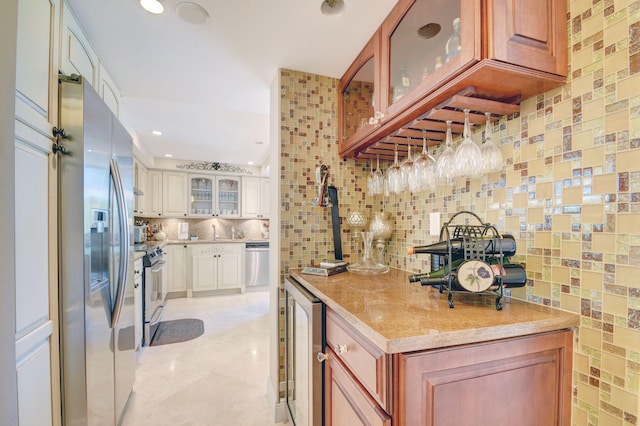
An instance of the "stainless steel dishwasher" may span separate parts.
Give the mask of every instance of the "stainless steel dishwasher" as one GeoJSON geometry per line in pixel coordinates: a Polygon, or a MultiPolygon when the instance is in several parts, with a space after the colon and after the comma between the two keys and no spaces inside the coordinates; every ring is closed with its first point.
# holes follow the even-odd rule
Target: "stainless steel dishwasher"
{"type": "Polygon", "coordinates": [[[246,286],[249,287],[269,284],[269,242],[246,242],[246,257],[245,268],[246,286]]]}

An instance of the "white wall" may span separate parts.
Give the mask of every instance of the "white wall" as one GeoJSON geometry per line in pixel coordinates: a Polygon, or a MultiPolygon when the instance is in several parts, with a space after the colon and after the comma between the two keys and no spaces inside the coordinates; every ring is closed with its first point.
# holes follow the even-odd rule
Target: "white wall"
{"type": "Polygon", "coordinates": [[[14,228],[14,158],[15,76],[16,60],[17,16],[18,0],[3,0],[0,9],[0,56],[2,60],[2,72],[0,72],[0,200],[0,262],[0,343],[0,404],[0,424],[7,426],[17,425],[17,396],[15,348],[15,309],[14,228]]]}
{"type": "Polygon", "coordinates": [[[280,84],[279,71],[270,86],[270,167],[270,235],[270,307],[269,320],[270,340],[269,379],[268,388],[269,393],[273,398],[276,409],[275,416],[277,422],[286,419],[286,409],[279,399],[279,373],[280,369],[279,356],[279,314],[280,260],[280,243],[279,239],[280,231],[280,159],[279,122],[280,112],[279,108],[280,84]]]}

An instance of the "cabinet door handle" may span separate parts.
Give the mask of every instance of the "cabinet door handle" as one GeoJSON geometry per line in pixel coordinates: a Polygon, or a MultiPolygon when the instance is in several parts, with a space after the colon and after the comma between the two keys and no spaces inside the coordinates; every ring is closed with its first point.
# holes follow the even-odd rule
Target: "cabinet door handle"
{"type": "Polygon", "coordinates": [[[346,344],[342,345],[340,344],[336,344],[334,350],[337,354],[341,354],[340,355],[348,352],[348,347],[346,344]]]}
{"type": "Polygon", "coordinates": [[[323,362],[327,360],[328,360],[329,357],[328,354],[326,354],[322,352],[318,352],[316,355],[316,358],[318,362],[323,362]]]}

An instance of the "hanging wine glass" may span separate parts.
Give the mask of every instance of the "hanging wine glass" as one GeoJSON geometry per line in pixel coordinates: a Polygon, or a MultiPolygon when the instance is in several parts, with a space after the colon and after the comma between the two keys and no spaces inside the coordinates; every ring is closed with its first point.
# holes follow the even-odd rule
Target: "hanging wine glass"
{"type": "Polygon", "coordinates": [[[445,143],[445,148],[437,160],[436,165],[438,180],[442,183],[451,184],[456,175],[455,172],[455,152],[452,146],[451,120],[446,120],[447,127],[445,143]]]}
{"type": "Polygon", "coordinates": [[[403,189],[408,190],[411,192],[417,192],[413,171],[414,162],[413,162],[411,149],[412,147],[410,143],[411,141],[410,137],[407,137],[408,144],[407,145],[407,158],[402,162],[401,167],[401,173],[402,183],[403,189]]]}
{"type": "Polygon", "coordinates": [[[497,172],[501,170],[503,166],[503,156],[501,150],[493,143],[492,138],[493,138],[490,120],[490,113],[485,113],[486,118],[485,141],[480,148],[481,152],[481,169],[483,173],[497,172]]]}
{"type": "Polygon", "coordinates": [[[414,167],[413,169],[414,177],[418,191],[430,190],[434,188],[437,175],[435,158],[428,154],[427,145],[426,130],[422,129],[423,137],[423,148],[421,153],[414,162],[414,167]]]}
{"type": "Polygon", "coordinates": [[[373,165],[373,161],[371,161],[370,166],[370,172],[367,177],[367,193],[372,196],[376,195],[374,183],[375,183],[375,174],[373,165]]]}
{"type": "Polygon", "coordinates": [[[481,172],[480,168],[481,164],[481,151],[477,144],[474,143],[471,137],[471,133],[469,121],[469,109],[464,109],[465,118],[464,127],[464,140],[458,147],[455,152],[455,162],[456,170],[455,172],[457,176],[465,176],[469,177],[477,175],[481,172]]]}
{"type": "Polygon", "coordinates": [[[402,192],[403,188],[402,183],[402,176],[401,169],[398,163],[398,154],[397,143],[395,146],[395,159],[394,163],[387,171],[387,177],[389,192],[396,194],[402,192]]]}
{"type": "Polygon", "coordinates": [[[379,154],[377,154],[376,157],[376,163],[377,161],[376,169],[374,173],[374,191],[376,195],[378,195],[383,194],[384,184],[385,179],[383,174],[380,168],[379,158],[379,154]]]}

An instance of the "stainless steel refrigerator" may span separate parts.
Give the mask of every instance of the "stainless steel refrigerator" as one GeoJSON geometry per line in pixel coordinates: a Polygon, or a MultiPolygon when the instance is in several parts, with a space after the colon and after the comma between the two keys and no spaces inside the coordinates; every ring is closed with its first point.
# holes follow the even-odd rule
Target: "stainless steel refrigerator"
{"type": "Polygon", "coordinates": [[[65,426],[86,425],[115,425],[120,422],[133,385],[135,375],[133,276],[132,267],[133,177],[132,139],[96,92],[78,76],[61,76],[59,87],[59,114],[58,141],[56,163],[59,175],[59,233],[60,315],[63,421],[65,426]]]}

